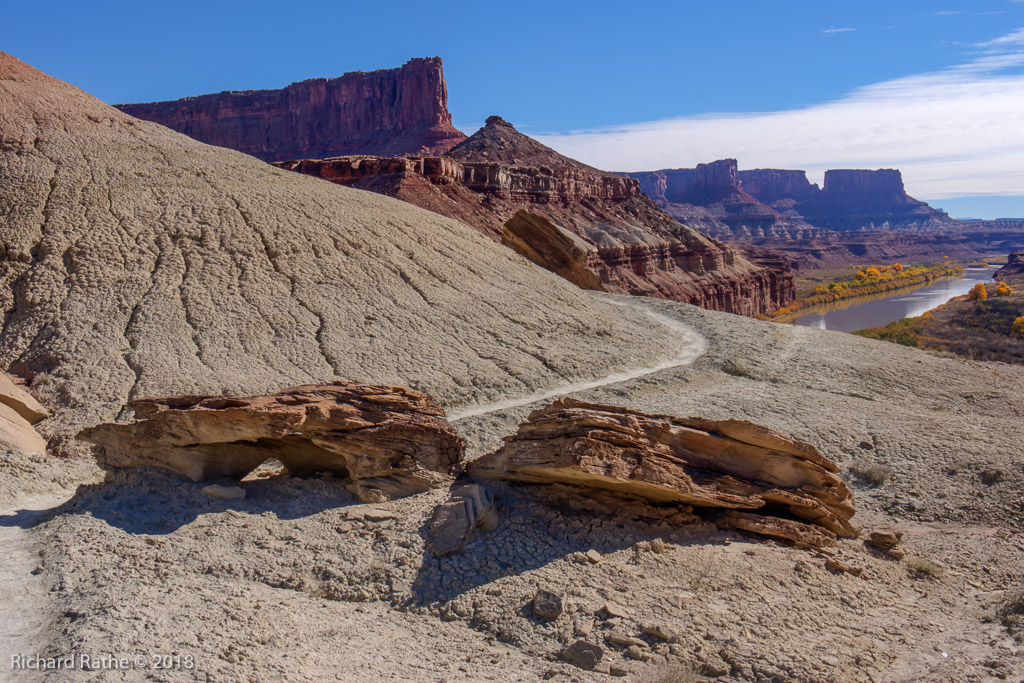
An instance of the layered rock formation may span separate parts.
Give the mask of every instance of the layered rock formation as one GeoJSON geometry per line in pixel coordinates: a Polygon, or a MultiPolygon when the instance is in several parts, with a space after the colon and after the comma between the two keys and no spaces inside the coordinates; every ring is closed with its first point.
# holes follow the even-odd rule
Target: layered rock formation
{"type": "Polygon", "coordinates": [[[445,153],[467,137],[452,126],[441,58],[412,59],[400,68],[346,74],[336,78],[321,78],[298,82],[279,90],[230,91],[166,102],[118,105],[119,109],[135,117],[158,123],[205,143],[235,149],[267,161],[348,154],[388,155],[445,153]]]}
{"type": "Polygon", "coordinates": [[[4,373],[0,373],[0,447],[27,453],[43,454],[46,450],[46,442],[32,426],[48,416],[48,411],[42,406],[21,386],[4,373]]]}
{"type": "Polygon", "coordinates": [[[736,159],[726,159],[688,169],[676,169],[628,174],[639,179],[646,192],[671,214],[682,220],[693,215],[685,208],[673,208],[673,204],[703,208],[708,216],[733,229],[740,227],[750,230],[776,229],[788,225],[810,226],[841,231],[890,228],[907,229],[947,225],[952,222],[947,215],[905,194],[900,171],[892,169],[870,170],[831,170],[826,172],[824,188],[819,188],[807,180],[805,172],[775,169],[738,171],[736,159]]]}
{"type": "Polygon", "coordinates": [[[278,166],[342,184],[387,194],[466,223],[582,287],[685,301],[707,308],[749,315],[775,310],[792,299],[792,278],[785,264],[774,261],[770,267],[752,264],[736,251],[679,223],[653,204],[634,179],[603,172],[563,156],[524,135],[498,117],[489,118],[487,125],[444,157],[409,157],[401,158],[353,157],[282,162],[278,166]]]}
{"type": "Polygon", "coordinates": [[[720,222],[728,226],[739,224],[746,226],[771,226],[779,222],[785,222],[781,214],[757,200],[743,189],[735,159],[726,159],[707,164],[700,164],[694,169],[677,169],[629,174],[638,179],[643,189],[656,203],[681,222],[713,223],[720,222]]]}
{"type": "Polygon", "coordinates": [[[1024,278],[1024,252],[1013,252],[1008,255],[1007,264],[998,270],[995,276],[998,279],[1003,279],[1018,280],[1024,278]]]}
{"type": "Polygon", "coordinates": [[[124,405],[138,397],[181,395],[263,395],[286,387],[347,378],[367,383],[401,384],[429,392],[446,406],[480,404],[493,398],[526,395],[568,382],[587,381],[627,368],[655,365],[678,354],[676,335],[642,313],[597,300],[460,223],[390,198],[356,191],[275,168],[250,157],[197,142],[161,126],[133,118],[6,55],[0,54],[0,366],[28,380],[28,388],[58,415],[44,424],[48,437],[72,436],[85,427],[127,416],[124,405]]]}
{"type": "Polygon", "coordinates": [[[837,475],[838,467],[809,445],[748,422],[733,420],[717,421],[646,414],[622,408],[562,399],[543,409],[534,411],[502,448],[469,464],[474,477],[540,484],[559,483],[610,490],[639,496],[656,503],[677,503],[700,507],[725,508],[745,512],[725,519],[749,531],[788,538],[811,546],[835,541],[836,536],[854,537],[858,534],[849,521],[854,512],[850,491],[837,475]]]}
{"type": "Polygon", "coordinates": [[[331,384],[294,387],[271,395],[251,397],[199,396],[143,399],[130,402],[137,421],[128,424],[110,423],[83,430],[79,438],[94,444],[98,463],[107,468],[153,466],[181,474],[195,481],[221,476],[241,479],[269,458],[282,462],[291,474],[302,475],[317,471],[332,472],[351,481],[348,488],[363,501],[378,502],[423,491],[449,482],[463,465],[464,442],[444,418],[446,412],[431,397],[404,387],[353,384],[339,381],[331,384]]]}
{"type": "Polygon", "coordinates": [[[701,229],[710,232],[727,232],[739,226],[765,228],[792,222],[745,191],[743,186],[735,159],[725,159],[706,164],[700,164],[694,169],[674,169],[628,174],[637,179],[646,193],[664,210],[681,222],[699,225],[701,229]]]}
{"type": "Polygon", "coordinates": [[[892,169],[874,170],[826,170],[823,189],[793,207],[808,223],[820,227],[843,231],[863,229],[916,229],[948,226],[952,221],[947,215],[907,195],[904,188],[900,171],[892,169]]]}
{"type": "Polygon", "coordinates": [[[798,268],[832,267],[870,261],[939,259],[944,256],[967,258],[996,253],[1024,244],[1024,225],[1011,221],[959,221],[905,194],[900,172],[892,169],[872,170],[834,170],[826,172],[824,189],[809,182],[804,171],[776,169],[737,170],[736,160],[728,159],[700,165],[695,169],[676,169],[628,174],[639,179],[644,190],[670,215],[710,235],[754,254],[763,249],[782,253],[798,268]]]}

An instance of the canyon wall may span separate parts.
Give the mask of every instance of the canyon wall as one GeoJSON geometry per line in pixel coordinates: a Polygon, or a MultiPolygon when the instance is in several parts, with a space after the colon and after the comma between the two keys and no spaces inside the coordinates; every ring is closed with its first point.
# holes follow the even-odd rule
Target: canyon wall
{"type": "Polygon", "coordinates": [[[735,160],[726,159],[688,169],[673,169],[630,174],[663,210],[678,220],[713,237],[757,254],[759,249],[783,253],[798,268],[843,266],[854,263],[974,257],[1008,252],[1024,244],[1024,223],[1013,221],[958,221],[906,194],[899,170],[828,170],[823,188],[809,182],[804,171],[777,169],[737,170],[735,160]]]}
{"type": "Polygon", "coordinates": [[[361,156],[279,162],[278,166],[353,187],[384,193],[464,222],[583,287],[677,300],[712,309],[750,315],[773,311],[793,298],[792,276],[785,264],[756,265],[732,248],[677,222],[649,200],[636,179],[603,172],[562,156],[522,134],[498,117],[491,117],[484,128],[445,157],[384,158],[361,156]]]}
{"type": "Polygon", "coordinates": [[[770,205],[774,202],[781,200],[804,201],[816,195],[820,190],[817,184],[810,183],[804,171],[800,170],[768,169],[757,169],[753,170],[738,171],[739,178],[745,191],[762,202],[770,205]]]}
{"type": "Polygon", "coordinates": [[[744,190],[736,159],[725,159],[706,164],[699,164],[693,169],[674,169],[628,174],[640,182],[641,186],[654,201],[668,213],[681,222],[693,224],[704,231],[705,223],[722,223],[728,226],[736,225],[770,227],[779,222],[788,222],[784,216],[744,190]]]}
{"type": "Polygon", "coordinates": [[[997,271],[996,278],[1001,279],[1019,280],[1024,279],[1024,251],[1020,252],[1014,252],[1009,254],[1007,264],[997,271]]]}
{"type": "Polygon", "coordinates": [[[775,169],[738,171],[735,159],[726,159],[707,164],[700,164],[694,169],[675,169],[628,174],[637,178],[652,198],[678,219],[692,218],[692,212],[672,205],[690,205],[702,208],[710,216],[730,226],[767,229],[798,224],[841,231],[854,230],[907,229],[936,228],[953,222],[947,215],[906,195],[900,171],[892,169],[868,170],[831,170],[826,172],[823,189],[809,182],[804,171],[775,169]]]}
{"type": "Polygon", "coordinates": [[[119,109],[135,117],[159,123],[205,143],[234,149],[267,161],[352,154],[398,155],[405,154],[438,154],[448,151],[467,137],[452,126],[441,58],[412,59],[400,68],[347,74],[336,78],[309,79],[277,90],[231,91],[166,102],[118,105],[119,109]]]}

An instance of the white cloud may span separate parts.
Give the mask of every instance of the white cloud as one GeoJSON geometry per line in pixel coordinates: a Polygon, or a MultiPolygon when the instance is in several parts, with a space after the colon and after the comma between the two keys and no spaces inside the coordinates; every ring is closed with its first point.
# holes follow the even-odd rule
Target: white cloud
{"type": "Polygon", "coordinates": [[[827,34],[833,34],[847,32],[855,31],[858,29],[854,28],[845,27],[843,28],[829,28],[822,31],[822,33],[827,34]]]}
{"type": "Polygon", "coordinates": [[[1024,37],[1024,28],[982,45],[989,50],[972,61],[937,72],[909,76],[860,88],[837,100],[801,109],[771,112],[710,114],[535,137],[562,153],[600,168],[623,171],[685,167],[726,157],[738,158],[741,168],[787,168],[807,170],[812,182],[820,182],[825,170],[835,168],[900,168],[910,195],[932,199],[978,195],[1024,196],[1024,75],[1004,72],[1009,68],[1024,65],[1024,52],[1012,36],[1024,37]]]}
{"type": "Polygon", "coordinates": [[[1000,48],[1006,46],[1024,46],[1024,27],[1005,35],[991,40],[978,43],[974,46],[985,48],[1000,48]]]}

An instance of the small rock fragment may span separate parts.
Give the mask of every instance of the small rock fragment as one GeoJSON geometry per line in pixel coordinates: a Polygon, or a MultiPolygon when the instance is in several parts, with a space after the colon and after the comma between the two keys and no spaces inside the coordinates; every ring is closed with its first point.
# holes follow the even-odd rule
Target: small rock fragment
{"type": "Polygon", "coordinates": [[[646,624],[641,627],[643,632],[654,637],[667,642],[672,642],[676,640],[676,636],[672,631],[662,624],[646,624]]]}
{"type": "Polygon", "coordinates": [[[888,555],[891,559],[901,560],[905,555],[904,551],[896,547],[901,541],[904,533],[890,529],[881,529],[870,532],[868,539],[864,542],[866,546],[873,548],[888,555]]]}
{"type": "Polygon", "coordinates": [[[612,631],[605,636],[605,637],[608,642],[627,647],[634,647],[646,648],[648,647],[647,643],[638,638],[626,635],[616,631],[612,631]]]}
{"type": "Polygon", "coordinates": [[[373,521],[382,521],[394,519],[398,519],[399,515],[392,511],[376,508],[368,508],[363,511],[362,516],[363,519],[373,521]]]}
{"type": "Polygon", "coordinates": [[[477,529],[493,530],[497,524],[497,513],[494,507],[492,495],[486,488],[477,484],[469,484],[452,489],[448,499],[436,508],[429,525],[432,537],[429,543],[431,550],[439,557],[458,551],[474,538],[477,529]]]}
{"type": "Polygon", "coordinates": [[[863,572],[863,569],[853,566],[832,558],[828,558],[825,562],[825,567],[830,570],[837,573],[848,573],[855,576],[861,576],[863,572]]]}
{"type": "Polygon", "coordinates": [[[584,640],[578,640],[562,651],[562,658],[580,668],[587,670],[592,670],[595,666],[603,658],[604,650],[600,646],[590,643],[584,640]]]}
{"type": "Polygon", "coordinates": [[[246,498],[246,492],[244,488],[238,487],[225,486],[213,484],[206,486],[202,489],[202,493],[208,497],[226,500],[240,500],[246,498]]]}
{"type": "Polygon", "coordinates": [[[609,617],[616,618],[623,618],[627,617],[627,612],[623,607],[615,603],[609,601],[604,603],[602,609],[609,617]]]}
{"type": "Polygon", "coordinates": [[[564,595],[559,593],[542,589],[539,589],[536,593],[533,602],[533,607],[535,615],[545,619],[555,619],[563,613],[565,608],[565,604],[564,595]]]}
{"type": "Polygon", "coordinates": [[[625,655],[630,658],[636,660],[641,660],[644,654],[638,646],[634,645],[627,648],[625,652],[625,655]]]}
{"type": "Polygon", "coordinates": [[[650,541],[650,546],[651,550],[657,554],[661,554],[665,552],[666,547],[664,542],[661,538],[656,538],[650,541]]]}
{"type": "Polygon", "coordinates": [[[612,676],[621,677],[627,676],[631,673],[631,669],[627,665],[620,663],[614,663],[609,666],[609,672],[612,676]]]}
{"type": "Polygon", "coordinates": [[[878,549],[886,550],[896,547],[901,541],[904,533],[890,529],[882,529],[870,532],[869,537],[865,542],[865,544],[878,549]]]}
{"type": "Polygon", "coordinates": [[[601,553],[593,549],[590,549],[585,554],[586,558],[590,563],[595,564],[599,563],[602,560],[603,556],[601,553]]]}

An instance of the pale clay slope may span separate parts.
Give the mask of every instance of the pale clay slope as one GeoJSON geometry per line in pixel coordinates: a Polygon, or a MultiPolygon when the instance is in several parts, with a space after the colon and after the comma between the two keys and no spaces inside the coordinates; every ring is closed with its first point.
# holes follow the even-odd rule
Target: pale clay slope
{"type": "Polygon", "coordinates": [[[33,378],[32,390],[61,414],[40,427],[45,434],[64,434],[119,415],[125,402],[136,397],[194,392],[251,394],[340,377],[360,381],[407,384],[430,392],[448,406],[463,406],[660,363],[677,355],[669,331],[648,317],[602,303],[459,223],[398,201],[278,170],[244,155],[199,143],[157,125],[134,119],[0,52],[0,270],[0,303],[6,315],[0,341],[0,366],[33,378]]]}

